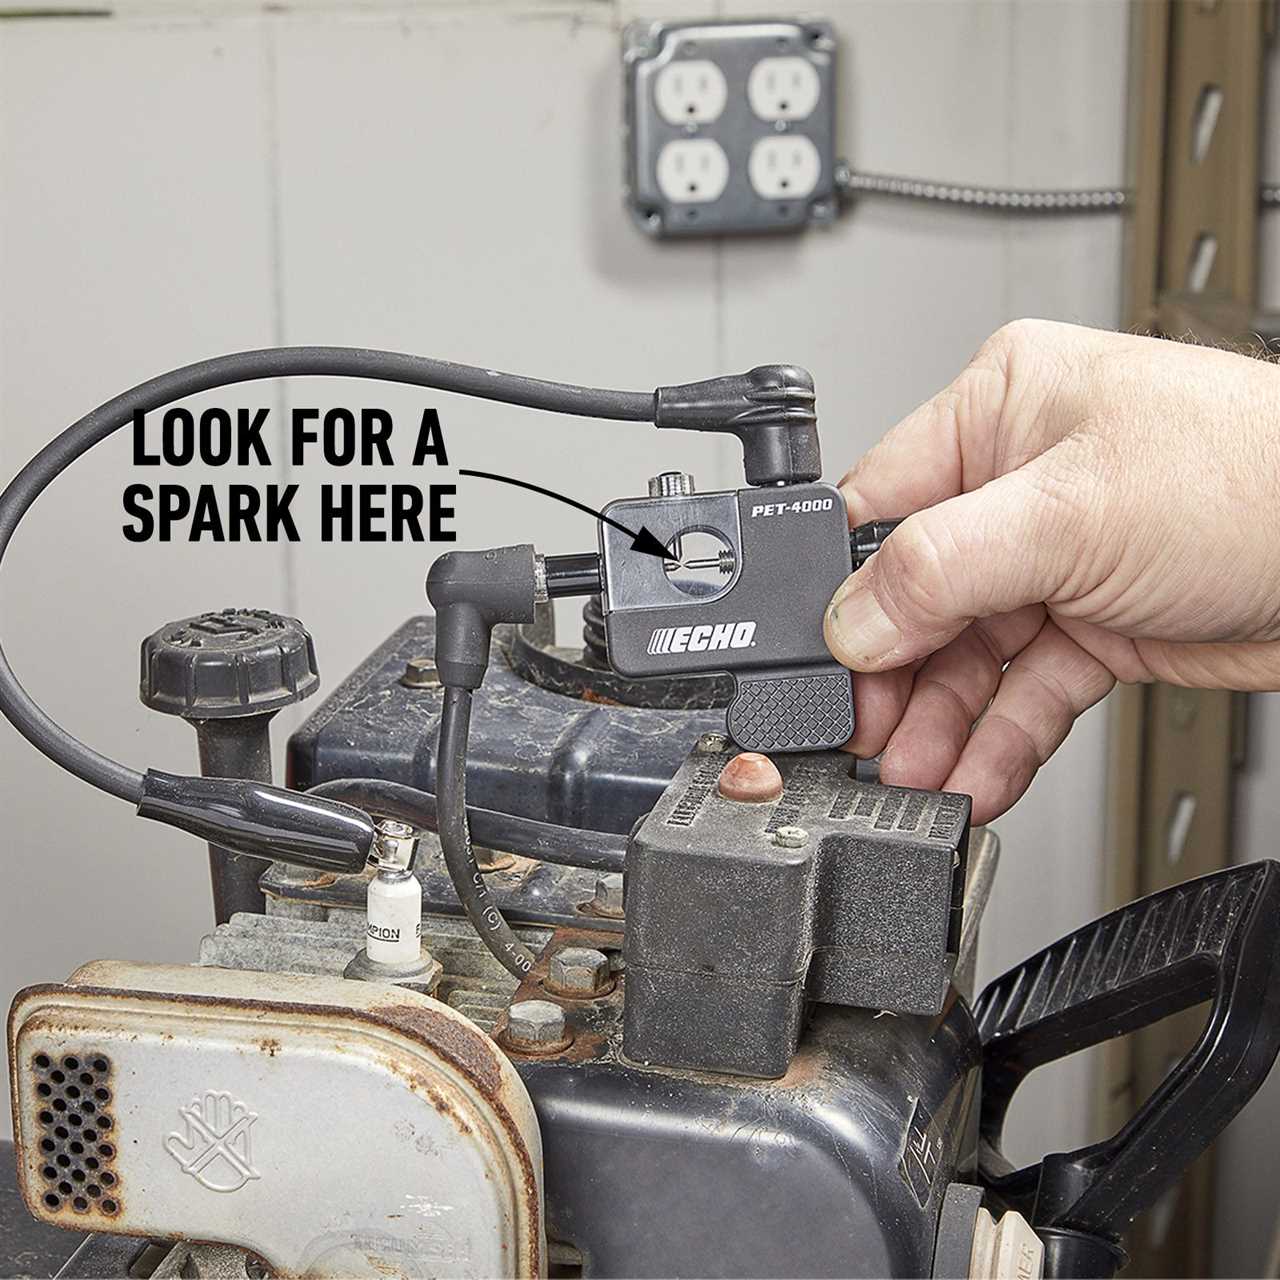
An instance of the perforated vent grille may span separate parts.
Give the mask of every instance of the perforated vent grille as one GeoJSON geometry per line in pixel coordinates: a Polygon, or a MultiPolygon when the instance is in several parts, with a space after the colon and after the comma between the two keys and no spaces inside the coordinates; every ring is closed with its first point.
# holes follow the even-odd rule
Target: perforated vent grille
{"type": "Polygon", "coordinates": [[[32,1062],[39,1134],[36,1143],[41,1160],[42,1204],[48,1212],[88,1213],[92,1210],[111,1218],[120,1212],[121,1187],[115,1165],[116,1139],[110,1105],[113,1097],[111,1060],[104,1054],[90,1051],[57,1058],[45,1053],[34,1054],[32,1062]]]}

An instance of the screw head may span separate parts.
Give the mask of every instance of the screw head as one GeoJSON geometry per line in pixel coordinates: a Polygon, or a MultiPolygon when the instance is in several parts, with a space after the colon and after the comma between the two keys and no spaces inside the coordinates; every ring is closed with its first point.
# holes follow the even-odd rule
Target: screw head
{"type": "Polygon", "coordinates": [[[402,686],[413,688],[423,688],[439,686],[440,680],[434,659],[426,656],[415,656],[408,659],[405,670],[400,679],[402,686]]]}
{"type": "Polygon", "coordinates": [[[730,744],[729,740],[724,734],[716,733],[704,733],[698,738],[695,749],[698,753],[707,754],[717,754],[727,750],[730,744]]]}
{"type": "Polygon", "coordinates": [[[565,1021],[563,1009],[555,1003],[544,1000],[527,1000],[514,1003],[508,1008],[507,1038],[514,1046],[535,1049],[548,1049],[560,1044],[565,1038],[565,1021]]]}
{"type": "Polygon", "coordinates": [[[796,826],[780,826],[774,833],[773,842],[777,847],[789,849],[799,849],[807,843],[809,838],[808,832],[803,828],[796,826]]]}
{"type": "Polygon", "coordinates": [[[648,492],[651,497],[691,496],[695,491],[695,483],[691,474],[669,471],[650,478],[648,482],[648,492]]]}
{"type": "Polygon", "coordinates": [[[622,873],[606,873],[597,878],[592,903],[592,907],[596,914],[610,918],[622,918],[624,913],[624,881],[622,873]]]}
{"type": "Polygon", "coordinates": [[[548,985],[557,991],[576,996],[592,996],[602,993],[610,982],[609,962],[605,954],[598,950],[582,947],[568,947],[557,952],[551,959],[547,979],[548,985]]]}

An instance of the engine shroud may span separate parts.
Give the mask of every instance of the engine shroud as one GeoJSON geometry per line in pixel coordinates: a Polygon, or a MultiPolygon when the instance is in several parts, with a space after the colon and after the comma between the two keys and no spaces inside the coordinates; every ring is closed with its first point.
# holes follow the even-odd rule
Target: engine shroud
{"type": "MultiPolygon", "coordinates": [[[[632,682],[622,689],[611,672],[589,672],[567,692],[570,651],[542,646],[551,659],[534,672],[523,662],[510,628],[499,628],[486,680],[475,695],[469,736],[467,777],[468,803],[550,822],[623,834],[654,804],[700,734],[724,731],[724,710],[702,705],[695,688],[683,700],[688,708],[622,705],[616,697],[636,695],[638,684],[666,685],[664,681],[632,682]]],[[[330,694],[288,741],[288,783],[303,790],[332,779],[374,777],[435,791],[437,735],[444,690],[438,683],[402,684],[410,659],[431,659],[434,652],[434,618],[411,617],[330,694]]],[[[578,662],[572,665],[581,678],[586,669],[578,662]]]]}

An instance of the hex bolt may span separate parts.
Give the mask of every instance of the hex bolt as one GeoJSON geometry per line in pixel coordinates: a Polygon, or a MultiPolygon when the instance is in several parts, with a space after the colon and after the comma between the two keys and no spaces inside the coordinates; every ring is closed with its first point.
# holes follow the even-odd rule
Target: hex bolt
{"type": "Polygon", "coordinates": [[[434,659],[423,656],[415,656],[408,659],[404,672],[400,678],[400,682],[403,686],[411,688],[425,688],[439,686],[440,680],[434,659]]]}
{"type": "Polygon", "coordinates": [[[608,987],[610,980],[609,962],[605,954],[598,950],[582,947],[568,947],[557,952],[551,959],[547,981],[550,988],[565,994],[583,997],[591,997],[601,993],[608,987]]]}
{"type": "Polygon", "coordinates": [[[566,1039],[566,1026],[563,1008],[553,1002],[535,999],[516,1002],[509,1007],[506,1037],[514,1047],[535,1050],[549,1050],[561,1044],[566,1039]]]}
{"type": "Polygon", "coordinates": [[[711,732],[703,734],[698,738],[695,749],[699,754],[717,754],[727,750],[730,744],[729,739],[723,734],[711,732]]]}
{"type": "Polygon", "coordinates": [[[622,873],[607,873],[599,876],[596,881],[594,894],[591,906],[596,915],[613,919],[621,919],[624,914],[624,881],[622,873]]]}
{"type": "Polygon", "coordinates": [[[809,835],[805,829],[797,826],[781,826],[774,832],[773,842],[778,848],[793,849],[799,849],[807,843],[809,835]]]}

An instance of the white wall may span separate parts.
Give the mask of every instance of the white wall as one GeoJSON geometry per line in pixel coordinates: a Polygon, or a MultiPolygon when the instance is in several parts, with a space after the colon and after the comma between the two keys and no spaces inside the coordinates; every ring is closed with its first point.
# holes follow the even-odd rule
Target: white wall
{"type": "MultiPolygon", "coordinates": [[[[605,385],[645,387],[784,358],[808,365],[818,378],[829,477],[836,478],[896,418],[955,374],[982,339],[1003,321],[1026,313],[1110,326],[1118,319],[1120,225],[1113,218],[1016,222],[966,213],[867,202],[829,230],[786,239],[655,245],[634,230],[620,204],[618,31],[627,17],[708,14],[707,5],[507,2],[467,6],[310,0],[270,14],[253,4],[138,3],[107,17],[0,20],[0,473],[7,477],[65,422],[146,375],[211,353],[279,341],[382,345],[605,385]]],[[[136,699],[136,643],[165,619],[240,602],[297,612],[314,632],[329,686],[405,616],[422,608],[423,548],[136,546],[121,538],[120,491],[131,475],[126,440],[109,441],[59,483],[25,523],[0,584],[5,636],[15,668],[52,713],[92,743],[132,763],[184,770],[195,761],[191,730],[140,708],[136,699]]],[[[1122,181],[1126,8],[1070,1],[827,2],[842,42],[840,146],[858,167],[990,183],[1108,186],[1122,181]]],[[[0,726],[7,867],[0,909],[0,1001],[24,983],[59,978],[87,957],[189,958],[210,921],[203,850],[67,779],[0,726]]],[[[992,974],[1098,911],[1104,717],[1088,715],[1022,804],[1000,824],[1007,848],[985,938],[984,969],[992,974]]],[[[378,398],[404,416],[438,405],[456,465],[519,472],[593,502],[636,490],[654,469],[678,463],[707,487],[735,481],[734,457],[723,446],[390,389],[378,398]]],[[[529,537],[547,551],[576,550],[593,535],[585,518],[527,495],[462,489],[460,546],[529,537]]],[[[1019,1102],[1019,1153],[1083,1139],[1086,1083],[1074,1064],[1019,1102]]],[[[294,384],[277,392],[284,404],[344,399],[336,386],[294,384]]],[[[232,403],[269,403],[260,387],[221,398],[232,403]]],[[[296,478],[311,492],[327,476],[312,465],[296,478]]],[[[734,0],[723,12],[759,14],[762,5],[734,0]]]]}

